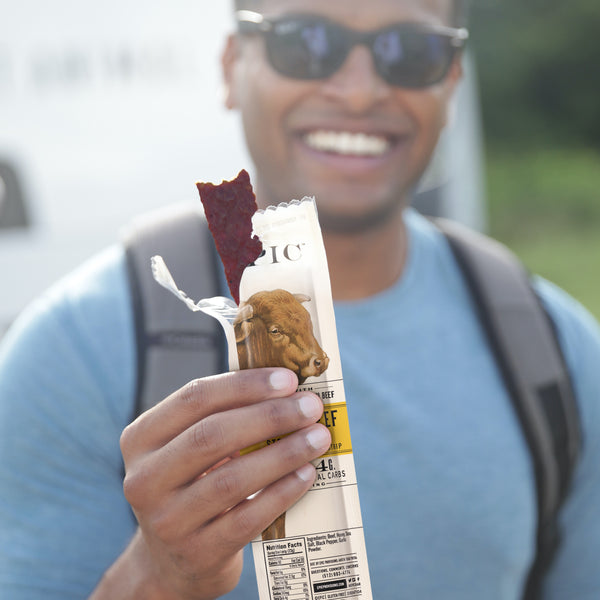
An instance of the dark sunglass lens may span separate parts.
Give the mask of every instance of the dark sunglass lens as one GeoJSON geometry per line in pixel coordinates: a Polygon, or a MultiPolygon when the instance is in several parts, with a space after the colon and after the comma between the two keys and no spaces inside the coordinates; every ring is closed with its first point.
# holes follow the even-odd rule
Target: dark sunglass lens
{"type": "Polygon", "coordinates": [[[374,59],[379,73],[387,81],[393,85],[417,88],[428,86],[438,82],[445,76],[453,56],[453,50],[449,38],[438,34],[406,29],[394,29],[380,33],[373,42],[373,49],[374,59]]]}
{"type": "Polygon", "coordinates": [[[267,37],[267,51],[270,62],[274,69],[286,76],[299,79],[315,79],[329,76],[338,68],[344,58],[341,38],[335,27],[323,21],[290,19],[278,22],[267,37]]]}

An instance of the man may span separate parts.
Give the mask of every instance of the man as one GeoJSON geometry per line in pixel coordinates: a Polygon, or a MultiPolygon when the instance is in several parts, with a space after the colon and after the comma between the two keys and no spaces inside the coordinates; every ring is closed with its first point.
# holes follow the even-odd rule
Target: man
{"type": "MultiPolygon", "coordinates": [[[[536,508],[529,453],[460,274],[442,234],[406,207],[448,117],[448,105],[461,75],[460,56],[446,40],[458,40],[452,0],[266,0],[237,3],[270,21],[284,19],[314,42],[312,60],[290,68],[289,40],[270,38],[245,20],[240,33],[228,39],[223,57],[227,107],[241,111],[247,142],[256,170],[254,185],[261,207],[311,193],[317,197],[331,274],[374,598],[515,600],[520,597],[534,551],[536,508]],[[382,28],[411,22],[410,35],[440,49],[438,69],[394,70],[396,32],[382,28]],[[371,47],[355,44],[331,60],[326,42],[348,38],[339,27],[365,32],[383,30],[371,47]],[[320,20],[307,23],[298,18],[308,14],[320,20]]],[[[191,599],[256,597],[251,560],[243,561],[243,547],[310,488],[315,474],[310,462],[329,446],[329,433],[317,423],[323,407],[315,396],[295,393],[296,376],[282,369],[249,370],[190,382],[127,427],[132,414],[135,346],[122,249],[113,248],[49,293],[10,332],[0,359],[0,419],[2,448],[0,518],[1,584],[11,598],[106,598],[191,599]],[[295,432],[277,444],[241,458],[230,458],[241,448],[285,432],[295,432]],[[126,469],[124,500],[119,442],[126,469]]],[[[559,333],[578,396],[586,443],[562,520],[564,540],[545,589],[546,599],[597,599],[600,589],[596,560],[600,550],[600,435],[599,382],[600,334],[593,319],[563,293],[542,280],[536,284],[559,333]]]]}

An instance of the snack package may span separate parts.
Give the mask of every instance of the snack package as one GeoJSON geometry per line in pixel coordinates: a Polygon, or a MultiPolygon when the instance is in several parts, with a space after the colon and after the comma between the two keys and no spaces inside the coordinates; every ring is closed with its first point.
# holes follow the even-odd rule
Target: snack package
{"type": "MultiPolygon", "coordinates": [[[[263,253],[243,271],[239,288],[240,306],[224,298],[205,299],[195,303],[177,288],[160,257],[153,259],[155,278],[179,297],[193,310],[202,310],[219,319],[225,330],[229,348],[230,369],[264,366],[282,366],[297,372],[300,390],[308,390],[320,396],[325,406],[322,422],[331,431],[332,443],[327,453],[314,462],[318,478],[305,496],[280,517],[252,543],[260,600],[292,599],[329,600],[341,598],[372,599],[357,485],[327,263],[314,198],[306,198],[256,212],[252,218],[253,232],[262,241],[263,253]]],[[[242,452],[249,452],[278,440],[266,440],[242,452]]]]}

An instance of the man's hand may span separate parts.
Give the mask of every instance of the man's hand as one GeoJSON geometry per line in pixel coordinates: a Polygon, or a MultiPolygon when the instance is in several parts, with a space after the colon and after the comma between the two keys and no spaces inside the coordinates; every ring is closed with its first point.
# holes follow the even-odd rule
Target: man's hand
{"type": "Polygon", "coordinates": [[[241,371],[193,381],[141,416],[123,431],[121,444],[126,470],[124,492],[138,520],[139,529],[128,549],[105,575],[93,598],[103,598],[101,591],[106,590],[112,599],[134,597],[169,599],[212,599],[227,593],[236,586],[242,570],[242,548],[300,498],[312,485],[316,473],[310,462],[324,453],[330,445],[330,434],[324,426],[316,423],[324,409],[319,397],[309,393],[295,393],[297,378],[291,371],[270,368],[241,371]],[[259,450],[240,457],[239,451],[253,444],[291,432],[295,433],[259,450]]]}

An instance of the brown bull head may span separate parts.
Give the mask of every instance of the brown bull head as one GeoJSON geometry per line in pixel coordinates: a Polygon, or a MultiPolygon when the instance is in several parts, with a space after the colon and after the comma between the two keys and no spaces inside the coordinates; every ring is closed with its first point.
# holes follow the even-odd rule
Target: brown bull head
{"type": "Polygon", "coordinates": [[[311,300],[307,295],[293,294],[285,290],[278,290],[257,292],[241,305],[234,323],[240,369],[271,366],[288,368],[297,374],[300,385],[309,377],[318,377],[328,368],[329,360],[314,336],[311,317],[302,304],[311,300]]]}

